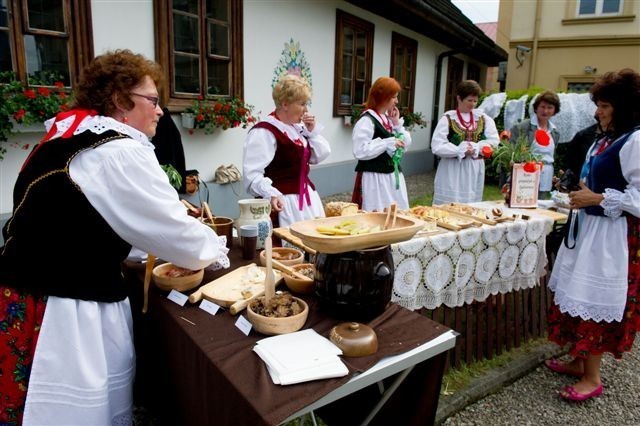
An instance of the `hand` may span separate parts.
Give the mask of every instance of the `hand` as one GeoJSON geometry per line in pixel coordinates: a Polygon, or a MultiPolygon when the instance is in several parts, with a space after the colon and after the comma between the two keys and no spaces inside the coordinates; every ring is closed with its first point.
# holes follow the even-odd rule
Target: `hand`
{"type": "Polygon", "coordinates": [[[395,138],[395,145],[396,149],[400,148],[404,148],[405,146],[405,142],[403,140],[395,138]]]}
{"type": "Polygon", "coordinates": [[[399,109],[395,106],[388,111],[388,115],[392,122],[394,126],[397,126],[399,123],[400,114],[399,109]]]}
{"type": "Polygon", "coordinates": [[[302,120],[303,123],[309,132],[312,132],[315,127],[316,122],[315,121],[315,117],[312,115],[308,113],[304,113],[302,120]]]}
{"type": "Polygon", "coordinates": [[[465,157],[473,157],[475,153],[475,149],[474,148],[471,144],[467,142],[467,148],[465,152],[465,157]]]}
{"type": "Polygon", "coordinates": [[[604,198],[602,194],[596,193],[590,190],[581,180],[579,184],[581,189],[577,191],[573,191],[569,193],[570,207],[573,208],[582,208],[592,206],[597,206],[601,203],[604,198]]]}
{"type": "Polygon", "coordinates": [[[276,196],[272,196],[270,201],[272,209],[277,212],[281,212],[284,208],[284,202],[281,198],[276,196]]]}
{"type": "Polygon", "coordinates": [[[557,177],[555,174],[552,178],[552,184],[553,188],[557,189],[561,189],[558,186],[560,181],[560,177],[564,174],[564,170],[560,169],[557,177]]]}

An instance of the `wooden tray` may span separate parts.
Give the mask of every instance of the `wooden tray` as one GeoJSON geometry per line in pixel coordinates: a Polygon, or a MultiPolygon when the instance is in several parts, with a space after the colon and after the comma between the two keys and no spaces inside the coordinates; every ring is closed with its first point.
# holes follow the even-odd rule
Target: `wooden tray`
{"type": "Polygon", "coordinates": [[[503,221],[502,218],[498,218],[494,217],[490,219],[486,217],[487,213],[485,209],[480,208],[464,204],[456,203],[450,203],[448,204],[438,205],[437,207],[441,209],[461,215],[465,216],[476,221],[491,225],[496,225],[499,221],[503,221]],[[468,213],[457,210],[461,208],[467,209],[477,214],[468,213]],[[476,215],[478,214],[482,216],[476,215]]]}
{"type": "MultiPolygon", "coordinates": [[[[471,227],[477,227],[482,226],[482,223],[468,216],[460,214],[454,212],[439,208],[438,206],[414,206],[417,207],[424,207],[430,209],[432,209],[437,212],[441,212],[454,219],[460,222],[458,223],[452,223],[446,222],[436,217],[436,222],[439,227],[455,231],[471,227]]],[[[410,217],[418,217],[413,213],[407,213],[413,215],[410,217]]]]}
{"type": "MultiPolygon", "coordinates": [[[[234,303],[240,300],[247,299],[256,294],[264,292],[264,279],[257,281],[249,281],[248,279],[250,268],[257,268],[264,273],[267,268],[250,264],[231,271],[223,276],[219,278],[201,286],[198,290],[190,295],[189,300],[192,304],[203,298],[204,298],[217,304],[222,307],[228,308],[234,303]],[[248,291],[252,294],[245,293],[243,296],[243,291],[248,291]]],[[[274,270],[276,287],[283,278],[279,271],[274,270]]]]}
{"type": "Polygon", "coordinates": [[[286,241],[303,250],[311,255],[315,255],[317,251],[305,245],[300,238],[293,236],[288,228],[284,228],[280,227],[280,228],[273,228],[273,234],[285,241],[286,241]]]}
{"type": "Polygon", "coordinates": [[[389,229],[367,234],[349,235],[342,236],[321,234],[315,229],[320,226],[334,227],[347,220],[353,220],[364,226],[372,227],[377,225],[383,228],[387,213],[364,213],[351,216],[337,216],[297,222],[290,226],[291,234],[299,238],[307,246],[321,253],[333,254],[382,246],[411,239],[424,225],[423,221],[415,218],[401,215],[397,215],[395,226],[389,229]]]}

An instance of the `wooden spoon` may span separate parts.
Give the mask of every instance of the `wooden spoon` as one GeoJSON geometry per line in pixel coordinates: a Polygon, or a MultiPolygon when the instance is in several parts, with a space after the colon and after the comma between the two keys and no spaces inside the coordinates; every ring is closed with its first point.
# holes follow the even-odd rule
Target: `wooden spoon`
{"type": "Polygon", "coordinates": [[[303,274],[300,273],[275,259],[272,259],[273,264],[274,268],[287,273],[295,277],[296,278],[304,280],[312,280],[312,279],[303,274]]]}
{"type": "Polygon", "coordinates": [[[207,202],[203,200],[202,204],[204,209],[203,209],[206,213],[207,219],[211,224],[215,224],[215,215],[214,217],[207,202]]]}
{"type": "Polygon", "coordinates": [[[264,295],[264,291],[260,291],[250,297],[251,298],[239,300],[235,302],[230,306],[229,310],[230,314],[235,315],[237,314],[246,308],[251,301],[252,301],[256,298],[264,295]]]}
{"type": "Polygon", "coordinates": [[[386,230],[391,228],[395,226],[397,211],[397,204],[396,202],[392,202],[388,208],[387,210],[387,214],[384,225],[383,230],[386,230]]]}
{"type": "Polygon", "coordinates": [[[147,263],[146,262],[144,281],[143,283],[144,291],[142,313],[146,313],[148,309],[148,293],[153,269],[155,265],[156,258],[153,254],[148,254],[147,263]]]}
{"type": "Polygon", "coordinates": [[[266,305],[275,295],[275,285],[272,266],[272,242],[271,235],[265,239],[265,249],[266,269],[265,284],[264,282],[265,290],[265,295],[264,304],[266,305]]]}

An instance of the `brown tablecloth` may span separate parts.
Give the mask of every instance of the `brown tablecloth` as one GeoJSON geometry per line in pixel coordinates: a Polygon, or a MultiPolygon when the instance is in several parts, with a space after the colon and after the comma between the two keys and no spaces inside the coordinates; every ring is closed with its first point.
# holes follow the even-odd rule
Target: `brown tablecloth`
{"type": "MultiPolygon", "coordinates": [[[[144,265],[125,262],[125,275],[132,287],[132,301],[138,357],[138,372],[136,384],[136,398],[138,403],[165,411],[164,415],[175,415],[180,424],[278,424],[289,416],[347,382],[354,372],[366,370],[384,357],[412,349],[440,335],[449,329],[394,303],[381,315],[368,324],[377,332],[380,350],[372,356],[357,358],[342,358],[352,373],[342,378],[321,380],[286,386],[274,385],[264,363],[252,350],[257,340],[266,337],[253,331],[247,337],[233,325],[238,318],[222,310],[213,316],[194,305],[179,306],[166,298],[166,294],[154,288],[150,293],[149,313],[145,316],[139,315],[144,265]]],[[[328,317],[319,310],[315,300],[312,296],[306,298],[310,308],[309,316],[304,328],[311,328],[327,338],[331,328],[342,321],[328,317]]],[[[239,259],[240,251],[237,247],[230,252],[232,269],[250,263],[239,259]]],[[[204,284],[230,271],[206,271],[204,284]]]]}

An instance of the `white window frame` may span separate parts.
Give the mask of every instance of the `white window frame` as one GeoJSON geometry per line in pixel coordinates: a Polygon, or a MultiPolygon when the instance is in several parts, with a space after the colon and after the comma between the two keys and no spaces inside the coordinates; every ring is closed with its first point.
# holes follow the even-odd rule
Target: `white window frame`
{"type": "Polygon", "coordinates": [[[624,10],[624,0],[620,0],[618,11],[614,12],[603,13],[604,0],[596,0],[595,12],[591,14],[580,14],[580,7],[582,0],[577,0],[576,5],[576,17],[590,17],[613,16],[621,15],[624,10]]]}

